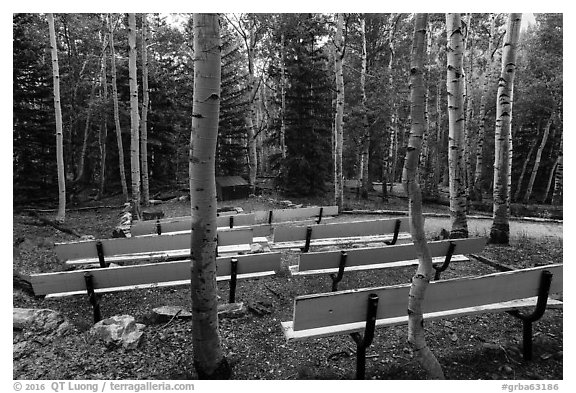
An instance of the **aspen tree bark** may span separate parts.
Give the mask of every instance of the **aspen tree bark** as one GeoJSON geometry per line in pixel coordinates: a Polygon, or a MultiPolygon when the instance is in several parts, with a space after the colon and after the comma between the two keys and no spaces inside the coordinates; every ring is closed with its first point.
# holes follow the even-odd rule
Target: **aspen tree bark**
{"type": "Polygon", "coordinates": [[[142,40],[141,44],[142,48],[141,58],[142,62],[142,88],[143,92],[142,107],[142,114],[140,126],[140,144],[141,166],[142,188],[142,202],[144,206],[148,206],[150,198],[149,193],[148,155],[147,142],[147,123],[149,100],[148,73],[148,62],[147,47],[149,39],[148,35],[147,18],[147,14],[142,14],[142,30],[141,32],[142,40]]]}
{"type": "Polygon", "coordinates": [[[119,114],[119,108],[117,86],[116,69],[113,30],[114,30],[110,16],[108,16],[109,20],[109,39],[111,51],[111,63],[112,89],[114,113],[116,136],[118,149],[119,163],[120,176],[122,191],[125,201],[129,202],[129,196],[127,186],[124,163],[124,156],[122,136],[119,114]]]}
{"type": "Polygon", "coordinates": [[[447,46],[447,80],[448,102],[449,134],[449,144],[448,148],[449,168],[450,212],[452,228],[450,234],[450,238],[468,238],[468,231],[466,214],[467,202],[465,177],[464,146],[464,85],[463,62],[463,43],[461,19],[458,13],[446,14],[446,24],[448,41],[447,46]]]}
{"type": "Polygon", "coordinates": [[[535,148],[540,134],[540,130],[538,128],[538,132],[537,135],[535,139],[532,139],[532,141],[530,145],[529,151],[525,159],[523,164],[521,173],[517,183],[516,193],[515,191],[514,195],[513,200],[516,201],[519,199],[520,193],[522,189],[522,185],[523,181],[530,158],[535,148]]]}
{"type": "MultiPolygon", "coordinates": [[[[98,195],[97,199],[102,199],[105,189],[106,170],[107,142],[108,129],[107,126],[108,113],[106,104],[103,114],[103,119],[100,128],[99,140],[100,156],[100,179],[98,195]]],[[[103,43],[101,63],[101,72],[100,76],[101,96],[102,100],[107,103],[108,97],[108,89],[106,77],[106,56],[107,38],[105,34],[102,39],[104,43],[103,43]]]]}
{"type": "Polygon", "coordinates": [[[424,71],[425,48],[427,24],[427,14],[416,14],[410,71],[410,83],[411,99],[410,114],[412,121],[406,156],[403,171],[403,186],[409,200],[409,214],[411,235],[418,254],[419,264],[416,272],[412,279],[408,303],[408,339],[415,357],[431,379],[444,379],[443,371],[438,361],[426,343],[423,314],[423,304],[427,287],[433,276],[432,260],[426,240],[422,210],[422,195],[417,179],[418,161],[422,144],[422,140],[426,126],[425,109],[425,99],[426,92],[423,75],[424,71]]]}
{"type": "Polygon", "coordinates": [[[54,17],[52,13],[48,13],[47,16],[49,28],[52,66],[54,103],[56,128],[56,148],[57,170],[59,196],[58,213],[57,211],[56,221],[61,223],[65,222],[66,194],[65,173],[63,153],[63,129],[61,108],[60,99],[60,81],[57,46],[55,30],[54,17]]]}
{"type": "Polygon", "coordinates": [[[136,19],[134,13],[128,13],[128,31],[129,53],[129,71],[131,127],[131,173],[132,195],[132,212],[134,219],[140,219],[141,215],[141,209],[140,204],[141,192],[140,188],[141,184],[140,173],[140,148],[139,125],[138,100],[137,70],[136,67],[136,19]]]}
{"type": "Polygon", "coordinates": [[[510,13],[503,46],[502,61],[502,68],[500,74],[498,90],[496,116],[495,143],[495,149],[493,205],[493,222],[490,234],[490,242],[498,244],[509,244],[509,222],[510,210],[509,199],[510,190],[508,186],[509,173],[511,169],[509,158],[509,140],[511,129],[513,99],[513,87],[516,69],[516,59],[522,13],[510,13]]]}
{"type": "Polygon", "coordinates": [[[192,229],[191,236],[191,291],[193,322],[192,326],[194,365],[201,379],[220,379],[229,378],[231,371],[222,349],[218,330],[216,268],[217,228],[216,215],[217,209],[215,175],[215,162],[220,102],[221,66],[221,50],[218,14],[193,14],[194,54],[194,80],[192,124],[189,162],[192,229]]]}
{"type": "Polygon", "coordinates": [[[556,170],[554,183],[555,182],[553,194],[552,199],[552,205],[561,205],[563,201],[563,133],[562,136],[556,170]]]}
{"type": "Polygon", "coordinates": [[[286,94],[286,86],[285,63],[285,35],[283,31],[281,34],[281,65],[280,63],[281,71],[281,116],[280,139],[280,145],[282,158],[285,159],[286,157],[285,131],[286,129],[285,121],[286,107],[286,102],[285,98],[286,94]]]}
{"type": "Polygon", "coordinates": [[[523,203],[528,203],[531,197],[534,183],[539,169],[542,153],[545,147],[549,135],[550,129],[553,123],[555,116],[555,111],[553,111],[550,116],[546,124],[541,142],[537,151],[534,163],[529,181],[526,192],[523,199],[523,203]]]}
{"type": "Polygon", "coordinates": [[[83,180],[85,176],[85,162],[87,151],[92,110],[96,87],[96,81],[93,81],[89,98],[88,106],[85,124],[83,135],[83,141],[80,156],[78,168],[78,172],[76,177],[75,182],[79,182],[83,180]]]}
{"type": "Polygon", "coordinates": [[[258,92],[257,79],[255,75],[255,63],[254,54],[256,45],[255,34],[251,26],[247,34],[244,38],[247,50],[248,64],[248,79],[249,107],[249,111],[246,119],[247,123],[247,144],[248,158],[249,180],[252,189],[252,193],[255,193],[258,165],[257,144],[255,127],[256,111],[256,107],[258,96],[258,92]]]}
{"type": "Polygon", "coordinates": [[[344,200],[343,183],[342,158],[343,142],[343,121],[345,94],[344,90],[343,67],[344,48],[343,27],[344,15],[340,13],[336,15],[337,21],[337,28],[334,42],[335,48],[335,57],[336,97],[335,132],[335,174],[334,178],[335,192],[335,203],[338,207],[340,211],[343,209],[344,200]]]}
{"type": "MultiPolygon", "coordinates": [[[[395,180],[396,164],[398,140],[398,109],[394,98],[393,85],[393,63],[395,55],[394,36],[394,29],[392,28],[389,33],[388,40],[388,47],[390,54],[389,61],[387,66],[388,74],[388,87],[390,90],[390,96],[392,101],[391,106],[391,113],[389,125],[389,143],[388,156],[383,154],[384,161],[383,166],[387,179],[390,183],[389,191],[392,192],[393,187],[395,180]]],[[[383,199],[387,197],[387,193],[385,194],[384,190],[387,181],[383,178],[383,199]]],[[[389,20],[393,21],[393,14],[391,14],[389,20]]]]}
{"type": "Polygon", "coordinates": [[[360,18],[360,28],[362,44],[360,83],[361,95],[362,113],[362,130],[363,130],[361,150],[361,178],[362,182],[361,187],[361,194],[363,198],[368,198],[368,192],[373,190],[372,184],[369,179],[370,143],[371,139],[368,121],[367,101],[365,85],[366,81],[367,65],[367,56],[365,28],[365,17],[363,14],[360,18]]]}
{"type": "Polygon", "coordinates": [[[491,83],[495,82],[493,75],[494,61],[493,57],[496,35],[495,20],[496,22],[496,14],[490,14],[490,33],[488,50],[485,54],[486,62],[486,67],[483,84],[482,92],[480,100],[479,123],[476,147],[476,162],[474,174],[472,199],[482,201],[482,192],[484,188],[483,169],[483,151],[487,119],[487,113],[486,109],[487,105],[488,93],[491,83]]]}

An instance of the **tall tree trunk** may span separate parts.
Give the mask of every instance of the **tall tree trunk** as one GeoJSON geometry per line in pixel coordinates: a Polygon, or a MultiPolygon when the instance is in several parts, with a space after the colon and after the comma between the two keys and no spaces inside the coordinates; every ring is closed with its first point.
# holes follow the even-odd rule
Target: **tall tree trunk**
{"type": "Polygon", "coordinates": [[[256,105],[258,97],[257,91],[258,93],[257,79],[255,75],[254,53],[256,44],[254,32],[250,27],[246,41],[249,74],[248,79],[249,86],[248,90],[249,94],[249,110],[247,116],[247,142],[249,177],[250,184],[252,189],[252,193],[255,193],[256,182],[257,178],[258,161],[257,148],[257,136],[255,123],[256,117],[256,105]]]}
{"type": "Polygon", "coordinates": [[[499,80],[496,115],[495,144],[494,181],[493,201],[493,222],[490,234],[490,242],[498,244],[509,244],[509,220],[510,212],[508,179],[511,168],[509,158],[509,137],[511,132],[513,87],[516,70],[516,59],[522,13],[510,13],[502,53],[502,67],[499,80]]]}
{"type": "Polygon", "coordinates": [[[523,164],[521,173],[517,183],[516,190],[514,194],[513,201],[517,201],[519,199],[520,193],[522,189],[522,185],[523,181],[530,158],[536,146],[537,140],[540,134],[540,127],[538,126],[537,134],[536,138],[532,139],[529,151],[525,159],[523,164]]]}
{"type": "Polygon", "coordinates": [[[122,191],[125,201],[129,202],[129,196],[127,186],[124,164],[124,156],[122,136],[120,124],[119,109],[117,86],[115,54],[113,34],[114,27],[113,27],[111,18],[109,16],[109,37],[111,52],[111,63],[112,85],[112,93],[113,97],[114,113],[116,136],[118,149],[119,163],[120,176],[122,191]]]}
{"type": "Polygon", "coordinates": [[[488,92],[492,82],[494,82],[493,75],[493,64],[495,64],[493,57],[496,35],[495,20],[496,22],[496,14],[490,14],[490,33],[488,50],[485,55],[486,61],[486,66],[480,104],[479,120],[478,137],[477,135],[476,163],[474,175],[474,190],[472,193],[473,199],[480,201],[482,200],[482,192],[484,188],[483,169],[483,151],[487,119],[487,113],[486,109],[488,96],[488,92]]]}
{"type": "Polygon", "coordinates": [[[555,117],[555,111],[553,111],[550,116],[545,127],[542,139],[536,154],[534,165],[531,174],[525,195],[524,194],[523,202],[528,203],[531,197],[532,192],[534,183],[539,169],[541,158],[542,153],[547,142],[548,136],[555,117]]]}
{"type": "MultiPolygon", "coordinates": [[[[383,177],[383,193],[382,198],[387,201],[388,193],[385,189],[387,182],[390,182],[390,186],[389,191],[392,192],[393,187],[395,180],[396,158],[397,151],[398,125],[397,106],[395,100],[395,94],[393,86],[393,63],[395,54],[394,37],[394,28],[391,28],[388,37],[388,49],[390,53],[387,69],[388,73],[388,87],[391,99],[391,109],[389,125],[389,136],[388,153],[387,155],[383,153],[383,171],[385,175],[385,180],[383,177]]],[[[389,19],[392,23],[394,15],[390,14],[389,19]]]]}
{"type": "Polygon", "coordinates": [[[448,42],[447,47],[447,80],[448,102],[449,134],[449,170],[450,182],[449,186],[450,192],[450,213],[452,226],[450,236],[452,238],[463,238],[468,237],[468,231],[466,213],[467,204],[465,176],[464,147],[464,89],[463,66],[463,40],[460,13],[446,14],[446,21],[448,42]]]}
{"type": "Polygon", "coordinates": [[[148,157],[147,140],[147,122],[149,99],[148,74],[148,65],[147,46],[149,41],[147,23],[147,15],[142,13],[142,29],[141,33],[142,37],[142,51],[141,55],[142,63],[142,88],[143,92],[142,109],[142,116],[140,126],[140,143],[142,188],[142,203],[148,207],[150,198],[149,191],[148,157]]]}
{"type": "Polygon", "coordinates": [[[62,117],[60,99],[60,82],[57,47],[56,36],[55,31],[54,18],[52,13],[47,13],[49,29],[52,65],[53,83],[54,102],[56,131],[56,148],[57,170],[59,196],[58,213],[57,211],[56,221],[61,223],[65,222],[66,194],[65,173],[63,153],[63,132],[62,117]]]}
{"type": "Polygon", "coordinates": [[[414,31],[414,39],[412,49],[410,72],[411,107],[410,114],[412,120],[410,135],[403,172],[403,187],[409,199],[410,230],[419,258],[419,264],[416,272],[412,279],[408,303],[408,341],[411,346],[415,357],[427,373],[429,378],[438,379],[444,379],[443,371],[438,361],[426,343],[425,336],[423,313],[423,305],[428,284],[433,277],[433,271],[432,260],[426,240],[422,210],[422,200],[421,191],[417,180],[418,160],[420,153],[425,126],[425,97],[426,93],[423,76],[424,66],[427,14],[416,14],[416,21],[414,31]]]}
{"type": "Polygon", "coordinates": [[[77,175],[75,181],[77,183],[83,181],[85,176],[85,166],[87,151],[88,141],[89,137],[90,123],[94,98],[95,94],[96,86],[96,81],[93,81],[89,98],[88,106],[85,124],[83,136],[83,141],[80,156],[77,175]]]}
{"type": "Polygon", "coordinates": [[[360,19],[360,25],[362,45],[361,62],[360,84],[362,105],[362,124],[361,165],[362,170],[361,175],[362,184],[361,185],[361,194],[363,198],[368,198],[368,191],[372,191],[373,187],[369,177],[370,145],[371,140],[368,120],[368,116],[366,92],[365,86],[367,69],[366,39],[365,30],[365,17],[363,14],[360,19]]]}
{"type": "Polygon", "coordinates": [[[107,125],[108,113],[108,89],[106,77],[106,55],[107,39],[105,34],[102,39],[104,43],[102,48],[101,69],[100,79],[101,91],[101,98],[106,103],[102,115],[102,122],[100,128],[99,138],[100,160],[100,178],[99,189],[97,199],[101,199],[104,195],[106,174],[107,139],[108,131],[107,125]]]}
{"type": "Polygon", "coordinates": [[[286,102],[285,98],[286,94],[286,86],[285,63],[285,35],[283,31],[281,34],[281,65],[280,63],[281,71],[281,118],[280,137],[280,141],[281,155],[284,160],[286,156],[285,131],[286,129],[285,121],[286,113],[286,102]]]}
{"type": "Polygon", "coordinates": [[[215,159],[218,130],[220,100],[221,64],[220,27],[217,14],[193,14],[194,48],[195,57],[194,66],[193,113],[189,160],[192,228],[191,245],[191,290],[193,321],[192,325],[194,365],[201,379],[226,379],[230,377],[231,370],[222,349],[218,329],[216,272],[217,225],[216,220],[217,206],[215,176],[215,159]]]}
{"type": "Polygon", "coordinates": [[[335,59],[336,95],[337,93],[336,104],[335,127],[335,175],[334,179],[335,191],[335,203],[338,207],[340,211],[343,209],[344,200],[342,162],[343,138],[343,125],[344,103],[345,97],[344,90],[343,67],[344,48],[343,27],[344,15],[340,12],[337,16],[337,29],[334,43],[336,52],[335,59]]]}
{"type": "Polygon", "coordinates": [[[471,160],[471,122],[473,110],[472,87],[473,65],[473,50],[468,50],[468,44],[471,33],[471,28],[472,14],[467,12],[466,23],[466,33],[464,39],[464,57],[463,61],[464,77],[464,97],[465,111],[464,134],[464,170],[465,186],[467,202],[467,213],[469,208],[470,194],[473,187],[473,180],[471,160]],[[468,65],[468,70],[466,70],[466,65],[468,65]]]}
{"type": "Polygon", "coordinates": [[[131,172],[132,194],[132,210],[133,218],[138,220],[141,218],[140,195],[140,186],[141,182],[140,175],[140,148],[139,125],[138,100],[137,70],[136,67],[136,25],[134,13],[128,13],[128,30],[129,52],[129,69],[131,128],[131,172]]]}
{"type": "Polygon", "coordinates": [[[562,137],[559,150],[557,162],[557,166],[555,176],[555,182],[553,194],[552,199],[552,205],[561,205],[563,201],[563,134],[560,136],[562,137]]]}

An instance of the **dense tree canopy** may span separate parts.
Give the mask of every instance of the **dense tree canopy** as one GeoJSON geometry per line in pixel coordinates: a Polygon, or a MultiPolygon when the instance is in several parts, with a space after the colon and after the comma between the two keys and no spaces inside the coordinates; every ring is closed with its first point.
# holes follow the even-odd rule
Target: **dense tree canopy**
{"type": "MultiPolygon", "coordinates": [[[[249,146],[247,115],[252,99],[255,112],[251,117],[257,153],[257,176],[275,176],[279,188],[296,195],[329,193],[333,166],[332,144],[335,106],[334,49],[335,20],[333,14],[244,14],[222,16],[222,98],[216,166],[218,175],[241,175],[248,178],[249,146]],[[249,70],[247,46],[254,61],[249,70]],[[251,44],[246,46],[245,33],[251,33],[251,44]]],[[[409,89],[411,38],[414,14],[345,14],[344,84],[346,92],[344,122],[343,172],[346,178],[359,179],[365,118],[369,139],[369,176],[371,181],[400,181],[409,127],[409,89]],[[366,53],[365,106],[362,101],[361,83],[362,47],[360,20],[365,20],[366,53]]],[[[563,30],[561,14],[536,14],[536,22],[521,32],[514,102],[513,137],[512,194],[524,199],[540,143],[540,161],[530,194],[530,200],[549,201],[556,187],[551,179],[562,174],[557,163],[562,141],[563,30]],[[552,117],[548,139],[542,143],[545,127],[552,117]]],[[[110,50],[107,40],[107,14],[54,14],[59,56],[64,134],[64,156],[69,199],[84,191],[96,196],[101,174],[99,137],[104,122],[109,130],[114,130],[111,93],[104,97],[102,83],[110,84],[110,50]],[[103,58],[107,75],[101,79],[103,58]]],[[[148,161],[151,193],[167,185],[187,186],[187,141],[191,124],[193,73],[192,27],[190,15],[148,14],[148,75],[150,100],[148,110],[148,161]]],[[[13,14],[13,181],[22,201],[42,188],[42,196],[55,200],[57,187],[49,43],[45,14],[13,14]]],[[[467,185],[474,189],[476,157],[480,154],[481,191],[490,194],[494,157],[494,126],[497,79],[506,15],[494,14],[494,32],[491,28],[491,14],[461,14],[465,37],[467,185]]],[[[446,41],[444,14],[429,14],[425,72],[427,126],[422,147],[420,180],[424,198],[436,198],[438,183],[447,182],[448,127],[445,73],[446,41]]],[[[127,15],[114,14],[109,16],[113,24],[120,121],[125,150],[129,148],[129,103],[127,15]]],[[[110,131],[106,135],[106,194],[120,193],[116,134],[110,131]]],[[[138,79],[141,84],[142,64],[138,58],[138,79]]],[[[137,31],[141,29],[141,15],[137,15],[137,31]]],[[[141,34],[137,34],[137,47],[141,47],[141,34]]],[[[139,88],[139,103],[144,94],[139,88]]]]}

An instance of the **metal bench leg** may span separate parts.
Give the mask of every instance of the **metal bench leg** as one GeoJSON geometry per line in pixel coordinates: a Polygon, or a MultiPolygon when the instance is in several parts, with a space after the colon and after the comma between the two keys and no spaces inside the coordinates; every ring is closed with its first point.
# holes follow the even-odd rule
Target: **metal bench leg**
{"type": "Polygon", "coordinates": [[[105,268],[108,267],[108,264],[106,263],[104,254],[103,245],[101,241],[97,241],[96,244],[97,253],[100,265],[101,268],[105,268]]]}
{"type": "Polygon", "coordinates": [[[365,368],[366,350],[372,343],[374,336],[376,316],[378,305],[378,295],[374,294],[370,294],[368,300],[366,323],[365,331],[363,337],[357,332],[351,333],[351,337],[357,343],[356,375],[356,379],[360,380],[365,379],[365,368]]]}
{"type": "Polygon", "coordinates": [[[540,319],[543,315],[546,309],[550,286],[553,274],[548,270],[542,272],[537,302],[536,306],[531,314],[523,314],[518,310],[514,310],[508,311],[508,313],[522,320],[523,324],[523,359],[528,361],[532,360],[532,323],[540,319]]]}
{"type": "Polygon", "coordinates": [[[323,217],[323,207],[320,207],[320,210],[318,218],[317,224],[320,224],[323,217]]]}
{"type": "Polygon", "coordinates": [[[389,245],[395,245],[398,239],[399,232],[401,224],[401,220],[399,219],[397,219],[395,223],[394,233],[393,235],[393,239],[389,241],[385,241],[386,244],[389,245]]]}
{"type": "Polygon", "coordinates": [[[159,219],[157,219],[156,226],[156,231],[157,235],[161,235],[162,233],[162,227],[159,219]]]}
{"type": "Polygon", "coordinates": [[[441,273],[447,269],[448,268],[451,261],[451,258],[453,255],[456,245],[454,242],[450,242],[449,248],[446,255],[445,260],[443,263],[440,267],[433,265],[434,270],[435,268],[435,273],[434,280],[439,280],[440,278],[441,273]]]}
{"type": "Polygon", "coordinates": [[[342,280],[346,263],[347,255],[346,251],[341,251],[341,256],[339,265],[339,269],[337,275],[331,274],[329,275],[332,279],[332,292],[338,291],[337,290],[338,283],[342,280]]]}
{"type": "Polygon", "coordinates": [[[93,308],[94,322],[95,323],[99,322],[102,319],[98,297],[94,290],[93,280],[93,276],[89,273],[85,273],[84,276],[89,300],[93,308]]]}
{"type": "Polygon", "coordinates": [[[312,227],[308,226],[307,228],[306,235],[305,245],[302,249],[301,248],[302,252],[306,253],[309,251],[311,238],[312,232],[312,227]]]}
{"type": "Polygon", "coordinates": [[[231,264],[231,277],[229,285],[230,286],[229,299],[229,303],[234,303],[235,301],[235,295],[237,280],[237,266],[238,262],[237,258],[232,258],[230,262],[231,264]]]}

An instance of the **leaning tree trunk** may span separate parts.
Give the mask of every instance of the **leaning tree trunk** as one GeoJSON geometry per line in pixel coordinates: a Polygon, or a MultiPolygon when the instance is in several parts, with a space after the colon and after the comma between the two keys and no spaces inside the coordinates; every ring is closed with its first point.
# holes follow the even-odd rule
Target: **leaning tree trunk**
{"type": "Polygon", "coordinates": [[[112,89],[114,113],[116,136],[118,149],[119,165],[120,176],[122,191],[125,201],[129,201],[124,162],[124,156],[122,136],[120,122],[118,97],[117,84],[116,71],[115,54],[113,34],[113,28],[111,19],[109,19],[109,37],[111,52],[111,63],[112,89]]]}
{"type": "Polygon", "coordinates": [[[562,137],[559,152],[555,177],[555,182],[552,200],[552,205],[561,205],[563,198],[563,134],[562,137]]]}
{"type": "Polygon", "coordinates": [[[513,201],[518,201],[520,193],[522,189],[523,180],[526,173],[526,170],[529,162],[537,143],[537,140],[540,134],[540,130],[538,125],[538,128],[536,138],[532,139],[528,153],[524,161],[522,168],[521,173],[518,179],[516,190],[514,194],[513,201]]]}
{"type": "Polygon", "coordinates": [[[510,214],[508,178],[511,169],[509,158],[509,139],[511,131],[513,86],[516,69],[516,58],[522,14],[518,13],[510,13],[503,47],[502,60],[502,67],[499,80],[496,114],[495,145],[494,180],[493,203],[493,222],[490,234],[490,242],[498,244],[509,244],[509,218],[510,214]]]}
{"type": "Polygon", "coordinates": [[[336,51],[335,58],[336,95],[337,93],[336,104],[335,127],[335,160],[334,158],[335,166],[334,184],[335,186],[335,203],[341,212],[343,208],[344,199],[343,184],[342,160],[343,140],[343,125],[344,103],[345,98],[344,91],[343,68],[344,47],[343,30],[343,25],[344,15],[340,12],[337,16],[337,28],[334,43],[336,51]]]}
{"type": "Polygon", "coordinates": [[[361,91],[362,113],[362,128],[361,151],[361,194],[363,198],[368,198],[368,192],[373,190],[372,184],[369,178],[370,144],[371,139],[368,121],[367,101],[365,85],[367,69],[365,23],[365,18],[363,14],[360,19],[361,25],[361,34],[362,44],[361,63],[360,86],[361,91]]]}
{"type": "Polygon", "coordinates": [[[149,99],[148,74],[148,60],[147,51],[148,39],[147,18],[147,14],[142,14],[142,29],[141,33],[142,39],[141,43],[142,47],[141,60],[142,58],[142,89],[143,93],[142,106],[142,116],[140,126],[140,145],[142,186],[142,202],[144,206],[148,206],[150,198],[149,191],[148,157],[147,140],[147,123],[149,99]]]}
{"type": "Polygon", "coordinates": [[[128,30],[129,52],[129,70],[131,129],[131,172],[132,194],[132,209],[133,219],[138,220],[141,218],[140,197],[140,149],[139,126],[138,99],[137,71],[136,66],[136,25],[134,13],[128,13],[128,30]]]}
{"type": "Polygon", "coordinates": [[[473,184],[474,189],[471,195],[473,195],[475,200],[482,201],[482,194],[484,181],[483,176],[483,152],[486,124],[488,119],[486,110],[487,104],[488,93],[490,85],[493,81],[493,65],[494,63],[492,54],[495,41],[495,26],[496,14],[490,14],[491,21],[490,26],[490,32],[489,45],[485,56],[486,60],[486,66],[481,97],[480,100],[479,125],[477,138],[476,155],[476,161],[473,184]]]}
{"type": "Polygon", "coordinates": [[[532,192],[534,183],[539,169],[542,153],[547,142],[548,136],[555,117],[555,111],[553,111],[549,118],[545,127],[542,139],[536,154],[534,165],[531,174],[525,195],[524,194],[523,202],[528,203],[531,197],[532,192]]]}
{"type": "Polygon", "coordinates": [[[56,221],[62,224],[65,220],[66,196],[66,190],[63,151],[63,129],[61,108],[60,101],[60,82],[57,47],[54,22],[54,18],[52,12],[47,14],[49,29],[53,78],[54,106],[55,111],[56,133],[56,146],[57,172],[59,196],[58,213],[57,211],[56,221]]]}
{"type": "Polygon", "coordinates": [[[83,136],[83,140],[78,167],[78,172],[75,180],[73,180],[77,183],[83,181],[85,176],[85,167],[88,144],[90,125],[92,110],[96,88],[96,81],[93,81],[89,98],[88,106],[85,124],[83,136]]]}
{"type": "Polygon", "coordinates": [[[418,160],[422,144],[422,140],[426,125],[425,106],[425,98],[426,92],[423,75],[424,67],[427,14],[416,14],[416,22],[414,30],[414,39],[412,49],[410,73],[411,106],[410,114],[412,121],[409,140],[403,172],[403,185],[409,201],[410,230],[414,244],[417,249],[419,264],[410,289],[408,305],[408,341],[411,346],[415,357],[427,373],[429,378],[438,379],[444,379],[443,371],[438,361],[426,343],[425,336],[423,313],[423,304],[427,287],[433,276],[432,260],[426,240],[422,210],[422,194],[417,180],[418,160]]]}
{"type": "Polygon", "coordinates": [[[193,14],[194,50],[195,54],[192,125],[189,162],[192,229],[191,244],[191,272],[192,326],[194,365],[201,379],[221,379],[230,377],[231,370],[222,349],[218,330],[216,270],[217,227],[216,217],[217,209],[215,175],[215,159],[219,116],[221,72],[221,54],[219,21],[217,14],[193,14]]]}
{"type": "Polygon", "coordinates": [[[464,95],[463,48],[462,27],[459,13],[446,14],[446,24],[448,40],[447,47],[447,80],[448,102],[449,132],[449,173],[450,179],[449,186],[450,194],[451,238],[468,238],[468,231],[466,213],[467,203],[464,154],[464,95]]]}

